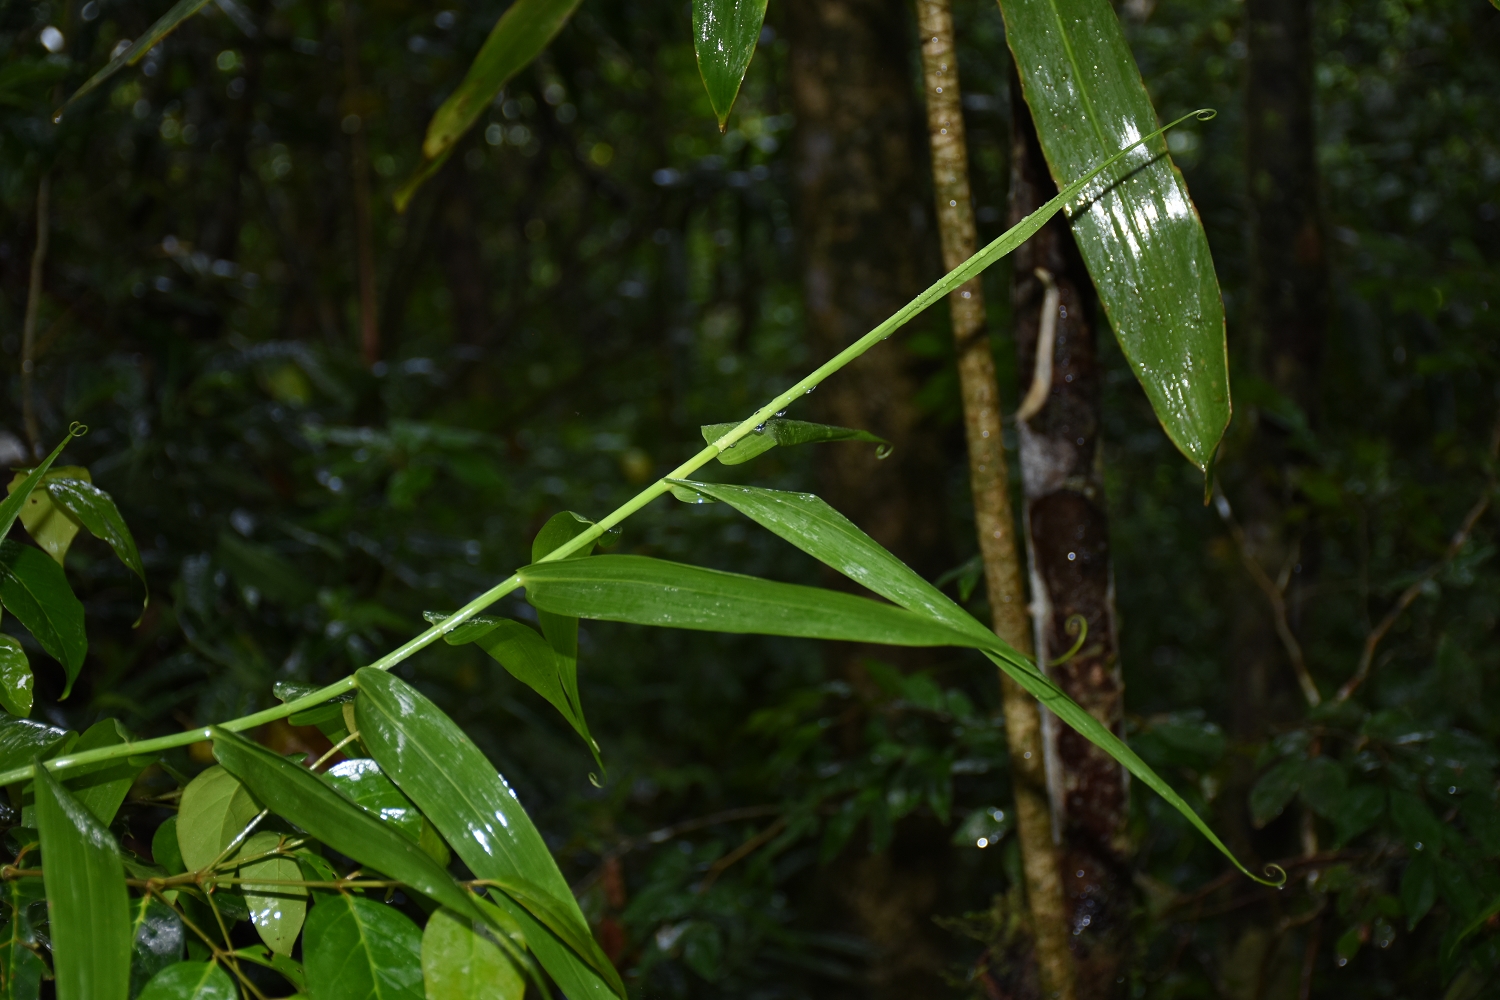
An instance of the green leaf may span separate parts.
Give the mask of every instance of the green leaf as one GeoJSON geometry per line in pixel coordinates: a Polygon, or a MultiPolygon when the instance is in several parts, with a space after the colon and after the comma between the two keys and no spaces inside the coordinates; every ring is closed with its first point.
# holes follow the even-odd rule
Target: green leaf
{"type": "Polygon", "coordinates": [[[34,679],[28,659],[20,642],[12,636],[0,634],[0,705],[13,716],[27,717],[32,707],[34,679]]]}
{"type": "Polygon", "coordinates": [[[304,964],[310,994],[318,1000],[423,1000],[422,932],[408,917],[392,907],[354,895],[340,893],[321,896],[308,918],[304,939],[304,964]]]}
{"type": "Polygon", "coordinates": [[[980,646],[994,641],[992,634],[977,637],[901,608],[839,592],[760,579],[641,556],[620,555],[529,565],[518,572],[532,604],[545,611],[587,618],[712,631],[792,636],[913,646],[980,646]]]}
{"type": "Polygon", "coordinates": [[[721,130],[725,131],[729,115],[760,36],[767,5],[766,0],[693,0],[693,37],[698,66],[721,130]]]}
{"type": "Polygon", "coordinates": [[[1344,791],[1331,818],[1335,826],[1337,834],[1337,846],[1341,846],[1372,827],[1379,819],[1385,808],[1385,793],[1380,787],[1368,784],[1358,784],[1344,791]]]}
{"type": "MultiPolygon", "coordinates": [[[[731,445],[718,456],[718,460],[725,465],[737,465],[745,463],[778,445],[789,446],[812,443],[859,441],[877,444],[876,457],[882,460],[892,452],[888,441],[867,431],[773,417],[753,432],[731,445]]],[[[712,445],[736,427],[739,423],[722,423],[701,426],[700,430],[706,442],[712,445]]]]}
{"type": "Polygon", "coordinates": [[[293,607],[310,603],[315,597],[314,589],[306,574],[290,562],[267,547],[250,543],[225,532],[220,535],[215,553],[216,559],[223,564],[242,586],[253,587],[268,599],[293,607]]]}
{"type": "Polygon", "coordinates": [[[181,859],[186,871],[200,871],[215,862],[261,811],[262,807],[237,777],[224,767],[214,765],[194,778],[184,790],[179,805],[176,830],[181,859]]]}
{"type": "MultiPolygon", "coordinates": [[[[144,587],[147,583],[143,564],[133,537],[112,498],[108,493],[82,478],[63,478],[53,479],[49,477],[45,484],[46,491],[55,505],[61,508],[94,536],[109,545],[116,555],[141,581],[144,587]]],[[[149,591],[143,603],[143,610],[149,598],[149,591]]]]}
{"type": "Polygon", "coordinates": [[[499,19],[459,86],[441,105],[430,122],[423,144],[424,163],[418,167],[417,174],[403,186],[396,199],[397,212],[403,211],[421,182],[433,173],[436,165],[448,156],[460,138],[469,130],[509,79],[533,60],[561,29],[577,7],[579,0],[515,0],[499,19]]]}
{"type": "Polygon", "coordinates": [[[432,858],[420,849],[418,844],[334,791],[315,774],[229,731],[211,727],[215,756],[268,808],[342,854],[402,882],[440,904],[475,918],[482,917],[465,890],[432,858]]]}
{"type": "Polygon", "coordinates": [[[185,928],[179,915],[169,906],[153,895],[145,895],[130,899],[132,954],[130,974],[130,994],[136,997],[148,982],[162,970],[182,960],[185,946],[185,928]]]}
{"type": "Polygon", "coordinates": [[[66,679],[63,698],[67,697],[82,666],[87,650],[83,608],[69,586],[61,568],[40,550],[7,540],[0,542],[0,601],[32,634],[47,653],[63,665],[66,679]]]}
{"type": "MultiPolygon", "coordinates": [[[[65,782],[70,791],[103,825],[111,823],[135,779],[145,765],[139,762],[133,763],[131,758],[118,758],[70,769],[66,774],[65,782]]],[[[79,752],[119,745],[129,741],[129,736],[117,720],[110,718],[98,722],[82,734],[70,752],[79,752]]]]}
{"type": "Polygon", "coordinates": [[[26,478],[19,486],[12,488],[5,500],[0,502],[0,540],[6,536],[22,508],[66,446],[79,434],[87,430],[83,426],[75,423],[71,426],[68,434],[41,464],[30,471],[26,478]]]}
{"type": "Polygon", "coordinates": [[[305,887],[273,883],[301,879],[300,866],[294,856],[274,854],[282,839],[281,834],[265,830],[246,839],[235,859],[261,858],[238,865],[239,877],[247,880],[261,878],[269,880],[272,884],[259,884],[248,881],[238,884],[249,908],[250,918],[261,939],[272,952],[289,957],[306,915],[308,891],[305,887]]]}
{"type": "Polygon", "coordinates": [[[237,1000],[237,995],[233,982],[227,972],[218,963],[185,961],[170,965],[154,976],[142,991],[138,1000],[237,1000]]]}
{"type": "Polygon", "coordinates": [[[170,816],[159,825],[153,835],[151,845],[152,857],[156,864],[160,866],[170,875],[180,874],[186,871],[178,840],[177,826],[179,817],[175,815],[170,816]]]}
{"type": "MultiPolygon", "coordinates": [[[[539,609],[538,622],[552,655],[553,670],[564,704],[558,704],[546,690],[532,686],[554,704],[584,740],[602,771],[603,765],[598,745],[591,736],[583,714],[577,680],[577,642],[579,622],[577,617],[553,614],[539,609]]],[[[573,512],[562,512],[549,519],[532,541],[532,562],[539,561],[586,531],[593,523],[573,512]]],[[[479,640],[481,646],[524,682],[532,683],[511,668],[491,646],[504,643],[504,649],[527,674],[533,674],[540,661],[522,651],[534,645],[523,634],[512,630],[497,629],[500,635],[494,633],[479,640]]],[[[587,557],[594,546],[590,543],[567,555],[567,560],[587,557]]]]}
{"type": "Polygon", "coordinates": [[[4,884],[3,891],[8,919],[0,929],[0,1000],[38,1000],[41,980],[46,973],[46,966],[36,950],[41,943],[30,916],[33,905],[43,903],[45,896],[42,878],[9,878],[4,884]]]}
{"type": "Polygon", "coordinates": [[[346,797],[385,822],[389,823],[421,847],[441,865],[446,867],[450,859],[447,847],[414,805],[381,770],[377,762],[366,757],[342,761],[324,773],[323,779],[346,797]]]}
{"type": "Polygon", "coordinates": [[[11,770],[28,763],[36,756],[47,760],[56,748],[74,734],[42,723],[0,714],[0,769],[11,770]]]}
{"type": "Polygon", "coordinates": [[[106,827],[64,789],[38,759],[36,763],[36,812],[40,835],[43,871],[48,895],[50,935],[58,1000],[125,1000],[128,994],[131,934],[128,900],[119,846],[106,827]]]}
{"type": "MultiPolygon", "coordinates": [[[[89,474],[85,468],[76,466],[51,468],[44,477],[41,485],[30,494],[19,513],[19,517],[31,538],[61,566],[68,549],[81,526],[69,513],[54,503],[46,488],[48,482],[59,476],[86,479],[89,474]]],[[[13,494],[28,478],[28,472],[17,472],[7,488],[13,494]]]]}
{"type": "Polygon", "coordinates": [[[126,65],[133,65],[184,21],[199,11],[210,0],[179,0],[142,35],[123,52],[113,58],[78,89],[55,114],[54,121],[58,121],[80,99],[98,87],[126,65]]]}
{"type": "MultiPolygon", "coordinates": [[[[1205,472],[1230,418],[1224,311],[1207,238],[1182,176],[1170,160],[1164,140],[1156,138],[1132,151],[1121,164],[1089,184],[1078,206],[1068,209],[1077,242],[1123,351],[1170,439],[1193,463],[1205,472]]],[[[1156,128],[1156,115],[1116,15],[1107,0],[1000,0],[1007,38],[1053,179],[1060,186],[1156,128]]]]}
{"type": "Polygon", "coordinates": [[[525,990],[525,980],[520,972],[486,931],[485,926],[443,909],[433,914],[422,934],[421,953],[427,1000],[520,1000],[525,990]]]}
{"type": "Polygon", "coordinates": [[[571,937],[584,949],[576,953],[521,903],[502,894],[496,903],[521,925],[525,940],[542,965],[570,998],[626,996],[618,974],[588,933],[588,924],[537,830],[501,776],[461,730],[425,696],[395,676],[367,667],[356,674],[360,695],[354,706],[358,725],[366,744],[383,769],[432,821],[477,878],[514,885],[529,884],[534,895],[545,896],[572,927],[571,937]]]}

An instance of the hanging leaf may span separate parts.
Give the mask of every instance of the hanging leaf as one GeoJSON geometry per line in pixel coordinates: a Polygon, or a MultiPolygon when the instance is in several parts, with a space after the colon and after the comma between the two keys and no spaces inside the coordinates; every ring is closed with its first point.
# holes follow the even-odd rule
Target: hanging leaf
{"type": "Polygon", "coordinates": [[[20,484],[12,489],[6,499],[0,502],[0,539],[5,538],[23,506],[64,449],[77,436],[86,432],[87,428],[80,424],[75,423],[70,427],[69,432],[62,442],[51,452],[45,460],[32,470],[20,484]]]}
{"type": "Polygon", "coordinates": [[[722,132],[727,129],[727,120],[758,42],[766,12],[767,0],[693,0],[693,35],[698,67],[722,132]]]}
{"type": "MultiPolygon", "coordinates": [[[[1119,166],[1098,177],[1068,209],[1077,242],[1122,349],[1170,439],[1197,466],[1205,472],[1231,416],[1223,306],[1207,238],[1182,176],[1172,163],[1164,140],[1157,138],[1133,149],[1119,166]]],[[[1059,187],[1157,128],[1156,115],[1116,15],[1107,0],[1000,0],[1007,38],[1052,177],[1059,187]]]]}
{"type": "MultiPolygon", "coordinates": [[[[118,758],[69,769],[64,780],[70,792],[105,826],[111,823],[136,777],[147,765],[138,759],[118,758]]],[[[79,752],[119,745],[129,741],[128,735],[117,720],[109,718],[96,723],[82,734],[69,752],[79,752]]]]}
{"type": "MultiPolygon", "coordinates": [[[[577,680],[577,650],[579,618],[538,610],[538,622],[547,645],[552,651],[557,681],[565,700],[566,708],[558,706],[590,749],[602,772],[603,766],[600,751],[588,730],[583,714],[577,680]]],[[[573,512],[563,512],[551,517],[532,541],[532,562],[538,562],[592,527],[592,522],[573,512]]],[[[589,542],[565,558],[575,560],[588,556],[595,546],[589,542]]],[[[495,643],[501,641],[501,635],[516,641],[520,634],[511,629],[494,638],[495,643]]]]}
{"type": "MultiPolygon", "coordinates": [[[[772,418],[754,432],[740,439],[717,456],[723,465],[741,465],[778,445],[789,446],[804,444],[846,441],[860,441],[877,444],[876,458],[883,459],[891,453],[891,443],[867,431],[801,421],[772,418]]],[[[712,445],[736,427],[739,423],[721,423],[701,426],[700,430],[706,442],[712,445]]]]}
{"type": "Polygon", "coordinates": [[[13,716],[28,717],[33,704],[34,676],[20,641],[11,636],[0,633],[0,705],[13,716]]]}
{"type": "Polygon", "coordinates": [[[0,714],[0,770],[8,771],[29,763],[35,757],[49,759],[58,748],[70,737],[76,738],[76,734],[41,723],[0,714]]]}
{"type": "Polygon", "coordinates": [[[131,932],[127,892],[119,847],[112,835],[92,814],[66,791],[38,760],[36,764],[36,808],[49,910],[49,928],[58,1000],[126,1000],[129,983],[131,932]]]}
{"type": "Polygon", "coordinates": [[[227,972],[218,963],[185,961],[167,967],[153,977],[142,991],[137,1000],[238,1000],[233,982],[227,972]]]}
{"type": "MultiPolygon", "coordinates": [[[[146,585],[146,575],[136,544],[129,529],[110,495],[92,484],[86,477],[49,477],[45,484],[45,491],[55,506],[60,508],[97,538],[109,545],[119,559],[146,585]]],[[[142,606],[149,600],[149,592],[142,606]]]]}
{"type": "Polygon", "coordinates": [[[185,946],[185,929],[179,914],[152,894],[130,899],[132,951],[130,975],[130,995],[137,996],[148,982],[160,971],[182,960],[185,946]]]}
{"type": "Polygon", "coordinates": [[[440,910],[431,916],[422,934],[421,954],[427,1000],[522,1000],[526,980],[483,926],[446,910],[440,910]]]}
{"type": "Polygon", "coordinates": [[[84,96],[98,87],[126,65],[133,65],[184,21],[199,11],[210,0],[179,0],[139,38],[86,81],[55,114],[54,121],[60,121],[64,114],[84,96]]]}
{"type": "Polygon", "coordinates": [[[395,908],[351,894],[339,893],[322,896],[308,917],[304,940],[304,965],[310,993],[319,1000],[423,1000],[422,933],[411,920],[395,908]]]}
{"type": "Polygon", "coordinates": [[[430,823],[382,771],[373,759],[357,758],[340,762],[323,774],[324,780],[349,799],[385,822],[389,823],[418,845],[445,868],[451,859],[448,849],[430,823]]]}
{"type": "Polygon", "coordinates": [[[246,881],[238,885],[249,909],[250,919],[261,939],[272,952],[289,957],[306,916],[308,891],[305,887],[278,883],[301,879],[300,865],[290,854],[275,854],[283,835],[270,831],[256,833],[248,838],[237,853],[236,860],[245,859],[238,867],[239,877],[247,880],[260,878],[268,880],[268,885],[246,881]]]}
{"type": "Polygon", "coordinates": [[[459,86],[440,106],[429,124],[422,150],[423,160],[412,177],[399,189],[394,198],[396,211],[403,212],[422,183],[433,174],[510,78],[532,61],[562,28],[578,5],[579,0],[515,0],[497,22],[459,86]]]}
{"type": "MultiPolygon", "coordinates": [[[[84,480],[89,475],[86,468],[74,466],[52,468],[46,473],[40,486],[31,493],[19,511],[19,518],[31,538],[61,566],[72,541],[82,526],[63,509],[54,503],[46,488],[49,482],[61,476],[84,480]]],[[[17,473],[7,488],[12,495],[27,479],[29,473],[22,471],[17,473]]]]}
{"type": "Polygon", "coordinates": [[[181,859],[186,871],[199,871],[214,863],[263,809],[248,790],[226,767],[214,766],[203,771],[186,786],[180,799],[176,830],[181,859]]]}
{"type": "Polygon", "coordinates": [[[425,696],[395,676],[367,667],[356,674],[360,695],[355,704],[356,720],[367,745],[382,768],[432,821],[477,878],[530,886],[532,894],[545,897],[573,928],[569,936],[585,950],[575,951],[518,901],[504,894],[495,902],[520,925],[529,948],[567,996],[576,1000],[626,995],[617,972],[588,933],[588,924],[537,830],[500,775],[461,730],[425,696]]]}
{"type": "Polygon", "coordinates": [[[67,697],[82,666],[87,650],[82,606],[70,588],[61,568],[41,551],[9,540],[0,542],[0,601],[32,634],[47,653],[63,665],[66,681],[62,698],[67,697]]]}

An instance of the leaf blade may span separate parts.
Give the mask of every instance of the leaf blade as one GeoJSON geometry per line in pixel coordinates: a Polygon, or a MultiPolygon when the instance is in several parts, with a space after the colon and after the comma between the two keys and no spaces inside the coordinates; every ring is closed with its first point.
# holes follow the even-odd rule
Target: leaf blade
{"type": "Polygon", "coordinates": [[[721,131],[725,130],[728,118],[759,39],[768,0],[694,0],[692,8],[694,48],[698,67],[721,131]]]}
{"type": "Polygon", "coordinates": [[[55,114],[54,122],[59,121],[67,111],[83,97],[97,88],[126,65],[132,65],[183,22],[198,12],[210,0],[179,0],[164,15],[151,25],[149,29],[123,52],[113,58],[82,85],[55,114]]]}
{"type": "Polygon", "coordinates": [[[199,871],[213,863],[262,809],[248,790],[231,772],[221,766],[207,768],[194,778],[183,791],[176,820],[176,833],[180,859],[187,871],[199,871]]]}
{"type": "Polygon", "coordinates": [[[413,922],[397,909],[357,896],[341,893],[322,896],[308,917],[304,941],[304,966],[310,993],[319,1000],[423,1000],[421,952],[422,933],[413,922]]]}
{"type": "Polygon", "coordinates": [[[234,985],[224,968],[213,962],[185,961],[168,966],[153,976],[142,991],[138,1000],[238,1000],[234,985]]]}
{"type": "MultiPolygon", "coordinates": [[[[145,571],[135,540],[110,494],[85,480],[73,478],[49,479],[45,484],[46,491],[54,503],[65,511],[94,536],[109,545],[121,562],[137,576],[145,588],[147,584],[145,571]]],[[[143,611],[149,599],[149,588],[143,604],[143,611]]]]}
{"type": "Polygon", "coordinates": [[[236,858],[262,858],[240,865],[239,874],[242,879],[265,878],[269,883],[241,882],[239,886],[249,908],[251,921],[262,941],[275,954],[290,957],[294,943],[303,926],[307,911],[308,888],[279,883],[301,879],[300,867],[295,858],[289,855],[263,856],[275,851],[283,838],[277,833],[265,830],[248,838],[237,853],[236,858]]]}
{"type": "Polygon", "coordinates": [[[483,927],[446,910],[438,910],[429,920],[423,932],[421,947],[422,966],[427,1000],[520,1000],[525,990],[525,980],[498,945],[479,929],[483,927]]]}
{"type": "Polygon", "coordinates": [[[65,448],[78,434],[87,429],[75,424],[70,429],[62,442],[35,468],[29,473],[24,481],[14,488],[6,498],[0,502],[0,540],[6,537],[24,505],[65,448]]]}
{"type": "Polygon", "coordinates": [[[0,601],[32,634],[47,653],[64,666],[65,684],[62,699],[67,697],[82,666],[87,650],[87,642],[82,605],[72,591],[60,566],[40,550],[10,540],[0,541],[0,601]]]}
{"type": "Polygon", "coordinates": [[[29,661],[20,642],[12,636],[0,634],[0,705],[13,716],[24,718],[29,716],[33,703],[34,678],[29,661]]]}

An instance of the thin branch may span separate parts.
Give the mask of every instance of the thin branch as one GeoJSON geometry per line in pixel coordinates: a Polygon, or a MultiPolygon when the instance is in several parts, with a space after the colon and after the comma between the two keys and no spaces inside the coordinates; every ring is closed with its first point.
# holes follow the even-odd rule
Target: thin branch
{"type": "Polygon", "coordinates": [[[787,825],[787,819],[783,816],[758,833],[748,839],[733,851],[714,862],[711,866],[708,873],[695,891],[699,894],[706,892],[724,871],[774,839],[787,825]]]}

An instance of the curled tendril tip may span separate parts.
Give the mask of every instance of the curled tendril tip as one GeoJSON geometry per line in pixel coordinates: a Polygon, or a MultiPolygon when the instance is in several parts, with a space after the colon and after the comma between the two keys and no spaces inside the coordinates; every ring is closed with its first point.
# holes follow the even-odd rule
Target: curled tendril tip
{"type": "Polygon", "coordinates": [[[1272,863],[1268,863],[1265,867],[1264,871],[1271,884],[1275,887],[1279,889],[1285,886],[1287,879],[1287,874],[1284,868],[1279,865],[1272,863]]]}
{"type": "Polygon", "coordinates": [[[1217,117],[1217,110],[1212,108],[1202,108],[1194,112],[1193,116],[1199,121],[1205,122],[1210,121],[1217,117]]]}
{"type": "Polygon", "coordinates": [[[88,426],[78,421],[73,421],[69,426],[69,435],[73,437],[80,437],[86,435],[89,431],[88,426]]]}

